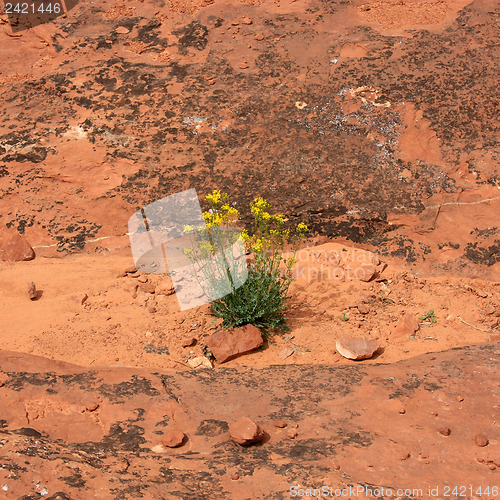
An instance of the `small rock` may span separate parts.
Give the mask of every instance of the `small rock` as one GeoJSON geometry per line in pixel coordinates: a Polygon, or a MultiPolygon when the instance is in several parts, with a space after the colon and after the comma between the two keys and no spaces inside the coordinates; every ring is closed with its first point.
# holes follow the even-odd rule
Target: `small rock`
{"type": "Polygon", "coordinates": [[[152,306],[148,308],[148,312],[151,314],[153,314],[157,312],[157,308],[153,306],[152,306]]]}
{"type": "Polygon", "coordinates": [[[291,429],[293,428],[289,429],[288,429],[286,434],[289,439],[295,439],[298,435],[298,433],[296,429],[291,429]]]}
{"type": "Polygon", "coordinates": [[[99,403],[95,402],[92,402],[86,405],[86,410],[90,412],[92,412],[96,411],[99,407],[99,403]]]}
{"type": "Polygon", "coordinates": [[[155,294],[169,296],[175,293],[175,289],[173,285],[169,283],[161,283],[156,286],[155,290],[155,294]]]}
{"type": "Polygon", "coordinates": [[[137,279],[138,282],[142,283],[146,283],[148,282],[148,278],[145,276],[139,276],[137,279]]]}
{"type": "Polygon", "coordinates": [[[404,337],[408,338],[413,335],[420,329],[420,326],[417,318],[413,315],[409,313],[405,313],[399,321],[392,333],[393,338],[404,337]]]}
{"type": "Polygon", "coordinates": [[[403,461],[404,461],[410,458],[410,453],[404,453],[400,456],[400,460],[403,461]]]}
{"type": "Polygon", "coordinates": [[[399,411],[399,413],[403,415],[404,413],[405,415],[406,411],[404,408],[400,408],[399,411]]]}
{"type": "Polygon", "coordinates": [[[263,34],[256,34],[254,38],[255,40],[260,41],[264,40],[264,38],[265,38],[263,34]]]}
{"type": "Polygon", "coordinates": [[[440,427],[438,430],[438,432],[444,436],[449,436],[451,433],[451,431],[449,427],[440,427]]]}
{"type": "Polygon", "coordinates": [[[488,438],[482,434],[476,434],[474,439],[477,446],[482,447],[488,446],[489,442],[488,438]]]}
{"type": "Polygon", "coordinates": [[[131,31],[129,29],[123,26],[120,26],[115,29],[116,33],[121,34],[127,34],[131,31]]]}
{"type": "Polygon", "coordinates": [[[496,312],[496,308],[491,304],[487,304],[484,311],[486,315],[492,315],[496,312]]]}
{"type": "Polygon", "coordinates": [[[162,437],[161,441],[163,445],[172,448],[178,447],[182,445],[185,439],[185,434],[181,430],[177,429],[172,429],[166,431],[162,437]]]}
{"type": "Polygon", "coordinates": [[[238,26],[239,24],[240,23],[236,20],[233,20],[231,23],[232,26],[238,26]]]}
{"type": "Polygon", "coordinates": [[[457,396],[457,398],[456,398],[458,402],[460,402],[464,401],[464,398],[461,396],[457,396]]]}
{"type": "Polygon", "coordinates": [[[240,63],[239,66],[240,69],[245,69],[249,68],[249,66],[247,62],[244,61],[240,63]]]}
{"type": "Polygon", "coordinates": [[[243,17],[241,20],[242,24],[249,25],[253,24],[253,20],[252,19],[247,17],[243,17]]]}
{"type": "Polygon", "coordinates": [[[197,339],[191,336],[188,336],[181,340],[181,346],[185,348],[188,347],[193,346],[197,341],[197,339]]]}
{"type": "Polygon", "coordinates": [[[34,282],[29,282],[27,288],[27,292],[30,299],[31,300],[36,300],[38,297],[38,293],[35,286],[34,282]]]}
{"type": "Polygon", "coordinates": [[[366,338],[350,337],[344,336],[337,340],[336,344],[336,348],[339,353],[346,358],[356,360],[370,359],[375,353],[379,351],[380,347],[379,343],[375,340],[367,339],[366,338]]]}
{"type": "Polygon", "coordinates": [[[368,314],[370,310],[368,306],[365,304],[361,304],[363,303],[357,305],[357,307],[358,311],[362,314],[368,314]]]}
{"type": "Polygon", "coordinates": [[[240,476],[237,474],[233,474],[231,477],[232,480],[238,480],[240,476]]]}
{"type": "Polygon", "coordinates": [[[19,233],[15,232],[1,241],[0,246],[0,253],[2,260],[11,262],[22,261],[29,261],[35,259],[35,253],[33,249],[19,233]]]}
{"type": "Polygon", "coordinates": [[[279,356],[281,360],[284,360],[294,354],[295,351],[292,348],[286,347],[280,351],[279,356]]]}
{"type": "Polygon", "coordinates": [[[244,417],[230,424],[229,427],[229,432],[232,439],[234,441],[242,446],[244,446],[262,441],[265,435],[264,431],[260,428],[261,427],[249,418],[244,417]]]}
{"type": "Polygon", "coordinates": [[[213,364],[212,364],[211,360],[204,356],[200,356],[198,357],[192,358],[187,361],[187,363],[190,367],[195,368],[213,368],[213,364]]]}
{"type": "Polygon", "coordinates": [[[240,355],[253,351],[263,345],[263,341],[261,333],[259,329],[253,325],[245,325],[245,326],[227,331],[221,331],[211,335],[206,338],[206,343],[216,359],[220,363],[226,362],[240,355]]]}
{"type": "Polygon", "coordinates": [[[139,287],[139,288],[142,292],[147,293],[154,294],[156,289],[155,285],[150,283],[141,283],[139,287]]]}
{"type": "Polygon", "coordinates": [[[127,268],[123,271],[127,274],[132,274],[137,273],[137,268],[134,266],[132,266],[127,268]]]}
{"type": "Polygon", "coordinates": [[[359,280],[364,282],[368,282],[373,279],[373,277],[377,274],[377,270],[376,266],[370,265],[365,265],[356,269],[354,272],[355,277],[359,280]]]}
{"type": "Polygon", "coordinates": [[[274,426],[278,428],[285,428],[287,426],[287,422],[286,422],[282,420],[275,420],[274,422],[274,426]]]}

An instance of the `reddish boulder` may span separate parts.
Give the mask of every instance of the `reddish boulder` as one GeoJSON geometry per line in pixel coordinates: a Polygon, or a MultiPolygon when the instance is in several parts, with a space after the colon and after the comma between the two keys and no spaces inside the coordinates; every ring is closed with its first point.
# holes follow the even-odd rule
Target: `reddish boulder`
{"type": "Polygon", "coordinates": [[[415,316],[410,313],[405,313],[399,321],[393,331],[392,336],[396,338],[401,337],[409,337],[419,330],[420,326],[418,320],[415,316]]]}
{"type": "Polygon", "coordinates": [[[371,358],[380,348],[379,343],[375,340],[356,337],[350,337],[344,336],[337,340],[336,345],[337,351],[343,356],[349,359],[360,360],[371,358]]]}
{"type": "Polygon", "coordinates": [[[186,436],[181,430],[177,429],[173,429],[166,431],[161,440],[163,445],[167,447],[172,448],[178,447],[182,445],[184,441],[186,436]]]}
{"type": "Polygon", "coordinates": [[[265,435],[264,431],[260,427],[259,425],[249,418],[244,417],[230,424],[229,427],[229,432],[232,440],[241,445],[244,446],[262,441],[265,435]]]}
{"type": "Polygon", "coordinates": [[[211,335],[206,339],[206,343],[216,359],[219,363],[223,363],[243,354],[253,351],[263,345],[263,339],[259,329],[252,325],[245,325],[245,326],[227,331],[221,331],[211,335]]]}
{"type": "Polygon", "coordinates": [[[2,260],[14,262],[15,261],[27,261],[35,259],[35,253],[33,249],[26,241],[23,237],[17,233],[7,234],[6,238],[2,238],[0,245],[0,252],[2,260]]]}

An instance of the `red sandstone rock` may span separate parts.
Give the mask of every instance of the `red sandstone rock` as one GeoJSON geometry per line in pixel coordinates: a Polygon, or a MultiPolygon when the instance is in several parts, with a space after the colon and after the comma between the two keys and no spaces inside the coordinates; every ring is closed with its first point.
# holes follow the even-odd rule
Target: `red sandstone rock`
{"type": "Polygon", "coordinates": [[[2,260],[11,262],[20,261],[27,261],[35,259],[35,253],[33,249],[26,241],[23,237],[17,233],[8,234],[0,244],[0,252],[2,260]]]}
{"type": "Polygon", "coordinates": [[[377,274],[377,270],[376,266],[370,265],[365,265],[355,269],[354,274],[357,279],[364,282],[368,282],[373,279],[376,274],[377,274]]]}
{"type": "Polygon", "coordinates": [[[451,431],[449,427],[440,427],[438,430],[438,432],[444,436],[449,436],[451,433],[451,431]]]}
{"type": "Polygon", "coordinates": [[[357,305],[357,307],[358,311],[362,314],[368,314],[370,310],[368,306],[365,304],[361,304],[363,303],[357,305]]]}
{"type": "Polygon", "coordinates": [[[259,425],[249,418],[244,417],[230,424],[229,427],[229,432],[232,440],[241,445],[244,446],[262,441],[265,435],[264,432],[259,425]]]}
{"type": "Polygon", "coordinates": [[[181,430],[177,429],[172,429],[166,431],[161,440],[162,444],[165,446],[172,448],[178,447],[182,445],[185,439],[185,434],[181,430]]]}
{"type": "Polygon", "coordinates": [[[193,337],[192,336],[188,336],[188,337],[183,338],[180,343],[182,347],[189,347],[195,344],[197,340],[193,337]]]}
{"type": "Polygon", "coordinates": [[[155,290],[155,294],[169,296],[175,293],[175,291],[174,286],[170,283],[161,283],[156,286],[155,290]]]}
{"type": "Polygon", "coordinates": [[[30,299],[31,300],[36,300],[38,297],[38,293],[35,286],[34,282],[29,282],[27,288],[27,292],[30,299]]]}
{"type": "Polygon", "coordinates": [[[156,289],[155,285],[154,285],[150,283],[141,283],[139,287],[139,288],[142,292],[154,294],[156,289]]]}
{"type": "Polygon", "coordinates": [[[252,325],[246,325],[242,327],[227,331],[221,331],[209,336],[206,340],[207,345],[219,363],[224,363],[238,356],[252,351],[263,345],[263,341],[261,333],[259,329],[252,325]]]}
{"type": "Polygon", "coordinates": [[[488,438],[482,434],[476,434],[474,439],[477,446],[482,447],[488,446],[489,442],[488,438]]]}
{"type": "Polygon", "coordinates": [[[296,429],[290,428],[292,429],[288,429],[286,435],[287,433],[287,437],[291,439],[295,439],[298,435],[298,433],[296,429]]]}
{"type": "Polygon", "coordinates": [[[358,360],[371,358],[380,348],[378,341],[369,339],[356,337],[350,337],[344,336],[337,340],[336,345],[337,351],[343,356],[349,359],[358,360]]]}
{"type": "Polygon", "coordinates": [[[408,337],[414,335],[420,328],[418,320],[415,316],[410,313],[405,313],[399,321],[392,333],[393,338],[404,337],[408,337]]]}
{"type": "Polygon", "coordinates": [[[279,356],[281,360],[284,360],[294,354],[294,350],[292,348],[286,347],[280,351],[279,356]]]}
{"type": "Polygon", "coordinates": [[[286,422],[282,420],[275,420],[274,422],[274,426],[278,428],[285,428],[287,426],[287,422],[286,422]]]}

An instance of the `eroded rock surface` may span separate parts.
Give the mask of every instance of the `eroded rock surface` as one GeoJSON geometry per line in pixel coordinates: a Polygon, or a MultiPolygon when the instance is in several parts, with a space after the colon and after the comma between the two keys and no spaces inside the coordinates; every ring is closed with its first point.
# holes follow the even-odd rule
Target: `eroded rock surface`
{"type": "Polygon", "coordinates": [[[495,1],[394,2],[382,0],[279,2],[169,1],[163,4],[147,0],[123,3],[112,1],[96,6],[82,1],[63,18],[11,37],[8,25],[3,23],[2,56],[7,61],[0,76],[2,125],[0,133],[0,224],[20,231],[41,253],[64,253],[84,249],[103,251],[127,244],[127,220],[138,207],[188,188],[196,188],[200,195],[218,187],[230,192],[239,206],[245,206],[254,196],[265,195],[277,210],[291,215],[290,223],[302,220],[320,234],[376,246],[384,255],[400,258],[429,272],[449,272],[493,278],[499,271],[498,215],[500,208],[496,115],[493,110],[497,86],[494,46],[495,1]]]}
{"type": "Polygon", "coordinates": [[[467,477],[471,485],[492,486],[497,484],[499,431],[497,425],[499,344],[493,344],[434,353],[391,365],[321,366],[274,366],[258,370],[223,368],[211,371],[155,371],[120,368],[89,369],[32,356],[0,351],[0,400],[2,411],[0,423],[0,481],[4,498],[21,498],[34,492],[34,479],[38,491],[47,490],[47,498],[93,498],[97,490],[105,498],[185,498],[203,492],[203,498],[277,498],[289,495],[292,484],[313,488],[326,484],[337,487],[370,485],[388,488],[414,488],[416,484],[443,488],[452,478],[467,477]],[[269,436],[260,445],[242,448],[230,438],[229,425],[244,416],[264,427],[269,436]],[[176,427],[189,438],[181,448],[167,448],[161,444],[176,427]],[[444,459],[450,476],[444,477],[442,466],[444,459]]]}

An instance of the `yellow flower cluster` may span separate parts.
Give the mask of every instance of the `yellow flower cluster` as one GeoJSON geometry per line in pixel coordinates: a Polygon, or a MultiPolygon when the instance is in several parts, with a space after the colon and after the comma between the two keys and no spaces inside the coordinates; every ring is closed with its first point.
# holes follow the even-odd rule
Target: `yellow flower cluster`
{"type": "Polygon", "coordinates": [[[301,222],[297,225],[296,232],[297,230],[297,233],[303,234],[307,232],[309,230],[307,225],[305,223],[301,222]]]}
{"type": "Polygon", "coordinates": [[[222,200],[226,201],[225,200],[230,196],[226,193],[223,193],[219,190],[214,189],[212,193],[207,195],[206,195],[205,199],[209,205],[214,206],[212,207],[217,207],[221,201],[222,200]]]}

